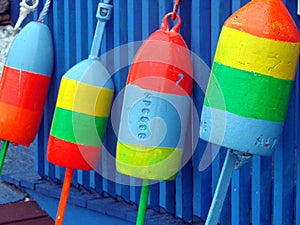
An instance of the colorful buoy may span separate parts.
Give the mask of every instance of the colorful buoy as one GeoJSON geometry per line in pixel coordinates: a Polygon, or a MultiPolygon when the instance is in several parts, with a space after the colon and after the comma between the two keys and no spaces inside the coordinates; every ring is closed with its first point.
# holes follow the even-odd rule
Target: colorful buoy
{"type": "Polygon", "coordinates": [[[296,25],[285,6],[281,0],[253,0],[235,13],[225,22],[220,35],[212,70],[204,101],[200,129],[200,138],[212,143],[229,148],[225,160],[205,225],[217,225],[233,170],[237,169],[250,159],[252,154],[265,155],[271,155],[276,148],[281,134],[288,106],[289,98],[298,63],[300,35],[296,25]]]}
{"type": "Polygon", "coordinates": [[[98,20],[92,45],[89,58],[80,62],[67,71],[62,78],[60,86],[51,128],[48,142],[47,157],[50,162],[59,166],[66,167],[65,177],[57,213],[55,225],[61,225],[63,221],[74,169],[87,170],[93,170],[97,165],[100,155],[104,136],[112,102],[114,91],[114,85],[109,73],[99,60],[99,53],[106,22],[110,20],[112,11],[112,5],[108,4],[111,1],[107,0],[103,3],[99,3],[96,17],[98,20]]]}
{"type": "Polygon", "coordinates": [[[161,29],[156,31],[146,40],[138,51],[131,66],[125,90],[117,146],[116,166],[119,172],[128,175],[144,179],[157,180],[175,179],[180,166],[189,114],[193,82],[192,66],[189,51],[182,37],[178,32],[181,20],[178,15],[178,22],[170,32],[167,19],[173,14],[167,14],[163,20],[161,29]]]}
{"type": "Polygon", "coordinates": [[[114,90],[113,83],[107,70],[98,60],[87,59],[73,66],[63,77],[61,81],[57,102],[49,137],[47,157],[50,162],[63,167],[85,170],[90,170],[96,167],[99,158],[103,139],[105,132],[114,90]]]}
{"type": "Polygon", "coordinates": [[[191,103],[191,98],[193,86],[193,77],[192,64],[188,48],[182,37],[178,32],[181,24],[181,19],[178,14],[169,13],[163,18],[161,28],[150,35],[137,52],[130,69],[125,90],[117,145],[116,166],[118,172],[126,175],[144,179],[142,189],[136,225],[144,225],[150,186],[150,180],[171,180],[176,178],[177,173],[180,168],[191,103]],[[172,15],[176,15],[178,21],[171,31],[169,29],[168,20],[172,15]]]}
{"type": "Polygon", "coordinates": [[[271,155],[277,146],[285,118],[291,90],[298,62],[300,37],[297,27],[281,0],[253,0],[230,17],[225,23],[221,32],[203,107],[201,122],[200,137],[209,142],[229,148],[252,154],[271,155]]]}
{"type": "Polygon", "coordinates": [[[51,35],[48,27],[41,23],[35,22],[31,22],[24,27],[15,39],[12,44],[9,51],[0,82],[0,138],[18,144],[29,146],[35,137],[39,127],[43,112],[44,104],[47,94],[52,72],[53,62],[53,47],[51,35]]]}

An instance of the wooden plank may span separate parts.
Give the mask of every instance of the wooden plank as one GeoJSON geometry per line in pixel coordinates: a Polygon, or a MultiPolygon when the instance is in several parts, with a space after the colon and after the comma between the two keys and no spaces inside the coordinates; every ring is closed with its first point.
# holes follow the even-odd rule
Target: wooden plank
{"type": "MultiPolygon", "coordinates": [[[[123,19],[128,17],[128,5],[126,1],[114,1],[114,5],[113,5],[115,12],[113,15],[114,27],[114,46],[117,47],[127,43],[128,41],[128,33],[127,29],[123,29],[124,27],[128,27],[128,19],[123,19]]],[[[116,53],[114,59],[114,68],[117,72],[115,75],[119,82],[118,82],[121,86],[117,88],[116,92],[119,92],[124,86],[127,79],[128,70],[127,66],[131,63],[128,60],[128,54],[122,54],[119,48],[115,48],[116,53]],[[126,68],[122,68],[124,64],[126,68]]],[[[117,173],[116,176],[116,194],[122,196],[123,199],[128,202],[130,201],[130,188],[128,184],[130,183],[130,179],[128,176],[124,176],[117,173]]],[[[110,146],[111,152],[114,156],[115,148],[115,143],[111,142],[110,146]]],[[[122,105],[118,104],[119,108],[122,105]]]]}
{"type": "MultiPolygon", "coordinates": [[[[211,2],[211,24],[212,28],[211,35],[211,60],[213,61],[214,56],[218,41],[220,32],[224,22],[228,17],[231,13],[231,3],[227,1],[213,0],[211,2]]],[[[215,159],[212,166],[213,170],[212,178],[212,182],[213,192],[214,192],[224,159],[226,152],[224,149],[221,149],[218,156],[215,159]]],[[[220,218],[221,225],[231,224],[231,203],[230,198],[231,193],[232,192],[228,191],[227,196],[225,200],[220,218]]],[[[229,191],[231,188],[229,186],[229,191]]]]}
{"type": "Polygon", "coordinates": [[[179,204],[182,204],[182,219],[187,222],[189,222],[189,223],[193,221],[193,179],[192,160],[189,160],[186,165],[182,168],[182,180],[181,178],[182,186],[182,202],[179,202],[179,204]]]}
{"type": "MultiPolygon", "coordinates": [[[[142,14],[141,9],[142,1],[129,0],[127,1],[128,19],[128,43],[134,43],[128,45],[128,65],[130,66],[135,55],[141,43],[142,35],[142,14]]],[[[139,181],[136,178],[132,177],[130,179],[130,200],[138,205],[138,200],[141,192],[141,188],[137,185],[139,181]]]]}
{"type": "Polygon", "coordinates": [[[142,30],[142,38],[143,40],[147,39],[150,34],[159,28],[160,21],[158,21],[157,1],[156,1],[144,0],[146,1],[142,1],[142,15],[143,19],[142,30]],[[156,11],[152,11],[156,9],[156,11]]]}
{"type": "Polygon", "coordinates": [[[155,211],[159,211],[160,209],[159,199],[160,193],[159,188],[160,190],[160,184],[158,183],[154,183],[156,184],[151,184],[150,189],[149,200],[149,204],[153,210],[154,209],[155,211]]]}
{"type": "Polygon", "coordinates": [[[87,38],[87,25],[86,27],[87,21],[87,16],[86,11],[87,13],[87,7],[86,2],[78,0],[76,0],[75,3],[75,11],[76,19],[75,21],[76,33],[74,34],[76,38],[76,61],[78,62],[88,57],[87,38]]]}
{"type": "Polygon", "coordinates": [[[200,160],[209,160],[211,163],[211,159],[207,158],[203,159],[203,150],[210,151],[204,147],[207,145],[202,141],[201,141],[196,150],[193,157],[194,176],[193,181],[194,181],[193,185],[194,185],[193,189],[194,193],[194,202],[193,200],[194,206],[194,214],[199,217],[203,220],[206,220],[210,206],[211,200],[212,202],[211,186],[207,184],[211,184],[211,166],[210,166],[203,171],[203,170],[200,166],[200,160]]]}
{"type": "Polygon", "coordinates": [[[44,218],[39,218],[27,220],[25,221],[15,222],[7,224],[8,225],[54,225],[54,223],[52,219],[48,217],[42,217],[44,218]]]}
{"type": "Polygon", "coordinates": [[[1,205],[0,208],[0,224],[10,223],[13,222],[31,219],[45,217],[47,217],[47,214],[42,210],[39,207],[35,201],[30,201],[28,202],[20,202],[12,204],[1,205]]]}
{"type": "MultiPolygon", "coordinates": [[[[211,6],[209,1],[192,1],[191,28],[191,51],[195,54],[193,59],[194,67],[194,78],[195,82],[193,94],[193,98],[196,109],[201,109],[202,108],[204,96],[210,71],[210,63],[211,55],[210,50],[211,38],[211,27],[207,26],[207,22],[211,20],[211,13],[210,15],[211,6]]],[[[193,180],[194,202],[193,200],[194,214],[204,220],[206,219],[212,198],[211,191],[211,180],[211,164],[212,160],[209,153],[209,157],[204,156],[204,152],[210,151],[207,147],[207,143],[199,139],[193,157],[193,180]],[[201,161],[206,163],[205,168],[199,165],[201,161]]],[[[198,118],[201,118],[201,111],[198,110],[198,118]]]]}
{"type": "MultiPolygon", "coordinates": [[[[43,115],[37,137],[34,142],[35,146],[35,157],[34,164],[35,168],[42,177],[46,177],[50,174],[54,174],[54,166],[49,164],[47,160],[45,149],[47,149],[48,137],[52,120],[51,120],[53,115],[56,98],[57,91],[56,86],[56,79],[53,75],[51,81],[49,88],[48,95],[46,99],[44,114],[43,115]]],[[[54,13],[55,9],[55,5],[51,4],[50,6],[48,15],[45,17],[44,22],[49,28],[53,33],[54,29],[54,24],[53,17],[58,15],[54,13]]],[[[38,9],[33,14],[33,18],[35,21],[38,19],[40,10],[43,8],[42,4],[39,4],[38,9]]],[[[56,34],[52,33],[53,37],[53,41],[54,49],[56,45],[55,40],[56,34]]],[[[53,69],[56,70],[56,67],[53,69]]]]}
{"type": "Polygon", "coordinates": [[[279,147],[276,151],[274,155],[274,188],[273,205],[274,221],[274,225],[288,225],[293,224],[294,200],[294,174],[295,166],[294,162],[295,156],[295,139],[294,135],[295,125],[294,121],[295,105],[295,90],[293,90],[291,96],[290,106],[288,111],[285,125],[282,136],[281,142],[279,143],[279,147]]]}
{"type": "Polygon", "coordinates": [[[267,224],[271,224],[272,212],[272,157],[252,156],[252,185],[251,190],[252,196],[251,194],[252,216],[252,224],[254,225],[267,224]]]}
{"type": "Polygon", "coordinates": [[[174,181],[166,181],[166,188],[165,186],[166,193],[161,197],[165,198],[165,207],[168,213],[173,214],[171,215],[175,214],[175,207],[176,203],[175,199],[176,187],[176,182],[174,181]]]}
{"type": "Polygon", "coordinates": [[[239,169],[234,171],[233,174],[232,178],[231,195],[232,208],[231,213],[232,220],[231,225],[250,224],[250,193],[251,195],[250,188],[251,188],[250,183],[250,168],[251,162],[249,162],[239,169]]]}
{"type": "Polygon", "coordinates": [[[295,198],[296,196],[295,203],[295,217],[296,225],[300,225],[300,156],[299,151],[300,135],[300,123],[299,125],[300,119],[298,115],[300,115],[300,85],[299,72],[300,68],[298,66],[298,69],[295,81],[295,91],[296,95],[295,99],[296,103],[295,123],[296,125],[295,135],[296,139],[296,145],[298,153],[296,160],[297,164],[297,168],[296,187],[296,193],[295,198]]]}
{"type": "Polygon", "coordinates": [[[91,1],[86,1],[87,3],[87,36],[88,50],[90,51],[92,44],[93,39],[96,26],[97,22],[96,14],[98,7],[99,0],[89,0],[91,1]]]}
{"type": "Polygon", "coordinates": [[[66,71],[72,67],[75,64],[76,60],[76,42],[74,36],[76,31],[75,30],[75,22],[76,18],[75,11],[75,4],[73,0],[67,0],[63,2],[64,6],[64,17],[65,21],[64,26],[64,37],[65,35],[64,42],[65,53],[64,56],[65,56],[64,69],[66,71]]]}

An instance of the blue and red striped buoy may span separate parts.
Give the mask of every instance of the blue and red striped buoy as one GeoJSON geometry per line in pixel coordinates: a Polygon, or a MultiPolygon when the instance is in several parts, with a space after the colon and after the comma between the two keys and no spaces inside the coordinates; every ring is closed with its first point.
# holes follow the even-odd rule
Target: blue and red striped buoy
{"type": "Polygon", "coordinates": [[[38,130],[40,123],[51,77],[53,65],[53,45],[50,30],[45,24],[37,22],[30,22],[20,32],[11,45],[5,64],[0,82],[0,139],[6,140],[16,144],[20,144],[28,147],[34,139],[38,130]]]}

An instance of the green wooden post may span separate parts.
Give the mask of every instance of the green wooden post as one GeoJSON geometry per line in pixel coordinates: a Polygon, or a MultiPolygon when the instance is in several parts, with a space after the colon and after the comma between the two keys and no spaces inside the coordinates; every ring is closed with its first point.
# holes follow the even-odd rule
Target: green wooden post
{"type": "Polygon", "coordinates": [[[139,205],[137,218],[136,225],[144,225],[146,215],[147,205],[149,193],[150,188],[150,184],[149,180],[144,180],[142,185],[142,189],[140,199],[139,205]]]}
{"type": "Polygon", "coordinates": [[[2,149],[0,155],[0,176],[2,173],[3,166],[5,159],[9,143],[9,141],[5,140],[3,142],[2,149]]]}

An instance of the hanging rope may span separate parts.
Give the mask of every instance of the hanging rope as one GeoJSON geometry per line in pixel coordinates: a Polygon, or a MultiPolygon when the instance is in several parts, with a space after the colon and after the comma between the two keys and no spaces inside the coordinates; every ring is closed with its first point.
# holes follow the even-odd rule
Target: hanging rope
{"type": "Polygon", "coordinates": [[[40,14],[38,20],[39,22],[43,22],[45,17],[46,17],[47,13],[48,13],[51,2],[51,0],[47,0],[44,5],[43,9],[40,14]]]}
{"type": "MultiPolygon", "coordinates": [[[[31,13],[35,11],[39,3],[39,0],[31,0],[32,4],[33,5],[29,5],[26,3],[30,1],[28,0],[22,0],[20,3],[20,12],[19,17],[15,25],[14,29],[18,29],[21,25],[24,19],[31,13]]],[[[47,0],[44,5],[44,7],[40,14],[39,19],[38,17],[38,22],[43,22],[48,12],[51,2],[51,0],[47,0]]]]}
{"type": "Polygon", "coordinates": [[[175,4],[174,5],[172,14],[172,18],[171,18],[173,22],[176,18],[177,13],[178,11],[180,3],[181,5],[182,0],[176,0],[175,4]]]}

